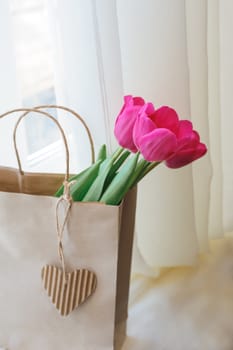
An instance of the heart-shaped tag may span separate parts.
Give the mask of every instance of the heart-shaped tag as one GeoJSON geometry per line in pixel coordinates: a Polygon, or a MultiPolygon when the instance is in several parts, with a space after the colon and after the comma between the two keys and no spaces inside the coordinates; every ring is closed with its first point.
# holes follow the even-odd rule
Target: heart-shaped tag
{"type": "Polygon", "coordinates": [[[42,270],[42,277],[43,285],[49,296],[52,302],[58,310],[62,316],[66,316],[69,314],[89,297],[93,294],[96,288],[97,284],[97,278],[94,272],[84,269],[76,270],[66,274],[66,280],[64,275],[63,270],[55,266],[49,265],[45,265],[42,270]]]}

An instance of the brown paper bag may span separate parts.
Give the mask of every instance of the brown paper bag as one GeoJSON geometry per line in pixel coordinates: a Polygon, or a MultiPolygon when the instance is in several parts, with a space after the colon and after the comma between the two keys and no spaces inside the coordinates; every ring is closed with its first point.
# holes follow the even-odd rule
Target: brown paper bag
{"type": "Polygon", "coordinates": [[[113,206],[96,203],[89,203],[73,202],[70,209],[63,241],[63,247],[66,264],[66,269],[70,272],[77,269],[87,269],[95,273],[97,280],[97,286],[93,294],[82,304],[67,316],[61,316],[49,298],[46,291],[43,287],[41,276],[41,269],[46,265],[52,265],[61,268],[57,250],[56,219],[56,210],[58,199],[52,196],[64,180],[64,175],[26,173],[22,171],[19,158],[19,170],[1,167],[0,172],[0,269],[1,277],[0,300],[0,347],[11,350],[53,350],[76,349],[85,350],[120,349],[125,337],[128,303],[131,260],[136,201],[136,188],[129,192],[120,206],[113,206]]]}

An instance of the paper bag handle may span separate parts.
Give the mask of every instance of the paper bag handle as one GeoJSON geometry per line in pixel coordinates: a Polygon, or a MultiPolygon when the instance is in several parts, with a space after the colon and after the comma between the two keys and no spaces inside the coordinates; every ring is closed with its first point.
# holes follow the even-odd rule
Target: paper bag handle
{"type": "MultiPolygon", "coordinates": [[[[85,121],[78,113],[71,109],[67,107],[59,105],[51,104],[53,105],[40,105],[32,108],[38,110],[47,108],[46,109],[50,108],[54,109],[60,109],[68,112],[77,118],[82,124],[85,129],[89,140],[91,151],[91,160],[93,164],[95,161],[95,155],[94,144],[92,136],[90,130],[85,121]]],[[[25,115],[26,115],[30,112],[26,112],[25,115]]]]}
{"type": "Polygon", "coordinates": [[[64,131],[57,119],[55,118],[50,114],[48,112],[42,111],[39,109],[46,108],[56,108],[65,110],[69,112],[79,119],[85,128],[87,132],[90,143],[91,148],[92,162],[94,162],[94,145],[92,137],[89,129],[87,125],[83,119],[74,111],[66,107],[54,105],[41,105],[43,106],[38,106],[34,108],[19,108],[8,111],[0,116],[0,118],[2,118],[10,114],[17,112],[25,112],[24,114],[20,116],[14,128],[14,132],[13,137],[15,151],[18,164],[21,175],[25,174],[24,173],[22,169],[22,167],[19,153],[16,140],[16,135],[19,124],[23,118],[27,116],[30,112],[35,112],[40,114],[50,119],[56,124],[60,131],[64,144],[65,148],[66,160],[66,167],[65,180],[68,181],[69,177],[69,168],[70,160],[68,144],[64,131]]]}

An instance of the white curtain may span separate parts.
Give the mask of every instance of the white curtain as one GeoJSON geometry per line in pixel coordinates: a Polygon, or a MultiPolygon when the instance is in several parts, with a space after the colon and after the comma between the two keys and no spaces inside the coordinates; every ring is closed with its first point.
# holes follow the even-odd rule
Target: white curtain
{"type": "MultiPolygon", "coordinates": [[[[14,108],[16,106],[20,104],[20,94],[17,81],[16,73],[15,56],[12,37],[12,30],[10,12],[9,2],[6,0],[2,0],[0,6],[0,77],[0,113],[4,112],[8,109],[14,108]]],[[[8,118],[1,121],[0,136],[0,160],[1,164],[6,164],[9,166],[15,164],[15,158],[13,150],[13,136],[13,118],[8,118]],[[5,132],[6,129],[9,132],[5,132]]],[[[24,152],[22,150],[22,158],[24,152]]]]}
{"type": "MultiPolygon", "coordinates": [[[[4,113],[8,110],[18,107],[22,105],[22,101],[20,87],[17,74],[16,63],[17,59],[14,47],[13,31],[12,20],[10,10],[10,4],[8,0],[2,0],[0,3],[0,78],[0,113],[4,113]]],[[[13,131],[16,120],[16,116],[11,116],[8,117],[1,120],[0,135],[0,164],[7,166],[17,166],[16,158],[13,146],[13,131]]],[[[27,152],[26,151],[26,142],[24,125],[22,125],[18,132],[18,136],[21,161],[25,162],[27,152]]]]}
{"type": "Polygon", "coordinates": [[[136,272],[155,274],[158,267],[196,264],[199,253],[208,251],[208,238],[218,238],[232,230],[231,206],[233,199],[233,184],[231,180],[233,169],[231,157],[232,103],[230,83],[233,72],[231,65],[233,50],[230,38],[232,20],[233,3],[229,0],[220,1],[216,0],[125,0],[73,1],[65,2],[57,0],[51,11],[57,22],[56,39],[60,44],[56,46],[57,56],[62,58],[57,65],[57,77],[60,88],[61,101],[80,111],[85,117],[90,125],[97,146],[105,142],[111,150],[115,145],[113,134],[114,120],[122,104],[122,98],[125,93],[142,96],[147,100],[154,102],[155,106],[169,105],[175,108],[182,119],[191,119],[196,129],[200,132],[201,138],[208,145],[209,151],[207,156],[190,166],[176,170],[171,170],[162,165],[143,180],[139,187],[137,222],[137,245],[140,251],[136,253],[135,268],[136,272]]]}
{"type": "MultiPolygon", "coordinates": [[[[53,39],[57,102],[75,109],[85,118],[93,134],[96,148],[105,142],[112,151],[117,145],[113,135],[114,122],[123,102],[123,94],[131,94],[141,96],[154,103],[156,107],[166,104],[175,108],[182,119],[191,119],[209,149],[208,155],[190,166],[176,170],[169,169],[162,165],[143,180],[139,187],[136,233],[137,237],[134,268],[136,273],[157,274],[160,267],[196,264],[199,254],[208,251],[208,242],[210,238],[220,238],[233,229],[233,219],[231,213],[233,198],[233,175],[232,148],[233,110],[231,82],[233,77],[233,44],[231,39],[233,4],[231,0],[71,0],[52,0],[48,2],[53,39]]],[[[76,130],[78,159],[80,166],[85,166],[89,160],[87,140],[72,121],[69,126],[76,130]]],[[[5,57],[12,57],[12,49],[6,37],[11,31],[5,29],[3,42],[5,57]]],[[[13,96],[7,106],[11,107],[11,101],[17,101],[14,80],[9,74],[3,80],[11,82],[13,96]]],[[[0,15],[2,25],[6,19],[1,10],[0,15]]],[[[8,84],[1,94],[7,94],[8,84]]],[[[0,66],[4,73],[3,62],[0,66]]],[[[7,22],[4,26],[9,29],[7,22]]]]}

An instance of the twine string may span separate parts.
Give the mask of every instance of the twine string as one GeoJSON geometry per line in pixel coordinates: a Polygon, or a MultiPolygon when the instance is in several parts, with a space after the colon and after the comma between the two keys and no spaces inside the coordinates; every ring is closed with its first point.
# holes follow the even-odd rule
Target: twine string
{"type": "Polygon", "coordinates": [[[66,267],[64,254],[63,243],[62,243],[64,231],[66,226],[69,214],[72,204],[72,198],[70,192],[70,188],[76,181],[70,181],[65,180],[63,183],[64,187],[64,191],[62,196],[58,199],[56,206],[56,225],[58,244],[58,254],[61,262],[63,273],[63,279],[65,283],[66,284],[67,284],[67,280],[66,267]],[[66,202],[66,208],[64,218],[62,224],[60,224],[59,219],[59,215],[58,211],[60,206],[62,202],[66,202]]]}
{"type": "Polygon", "coordinates": [[[5,117],[11,114],[18,112],[24,112],[19,118],[15,125],[13,137],[15,152],[18,164],[20,175],[24,175],[24,171],[22,169],[19,151],[17,145],[16,136],[18,127],[22,119],[26,117],[29,113],[34,112],[39,114],[50,119],[57,125],[60,130],[63,141],[65,146],[66,152],[66,181],[69,177],[69,153],[67,140],[63,129],[57,119],[49,113],[42,109],[51,109],[51,108],[65,111],[71,114],[77,118],[82,124],[85,129],[90,143],[91,154],[92,164],[95,160],[95,156],[94,143],[90,130],[87,125],[84,119],[77,113],[73,110],[64,106],[56,105],[41,105],[33,108],[18,108],[10,110],[0,115],[0,120],[5,117]]]}

